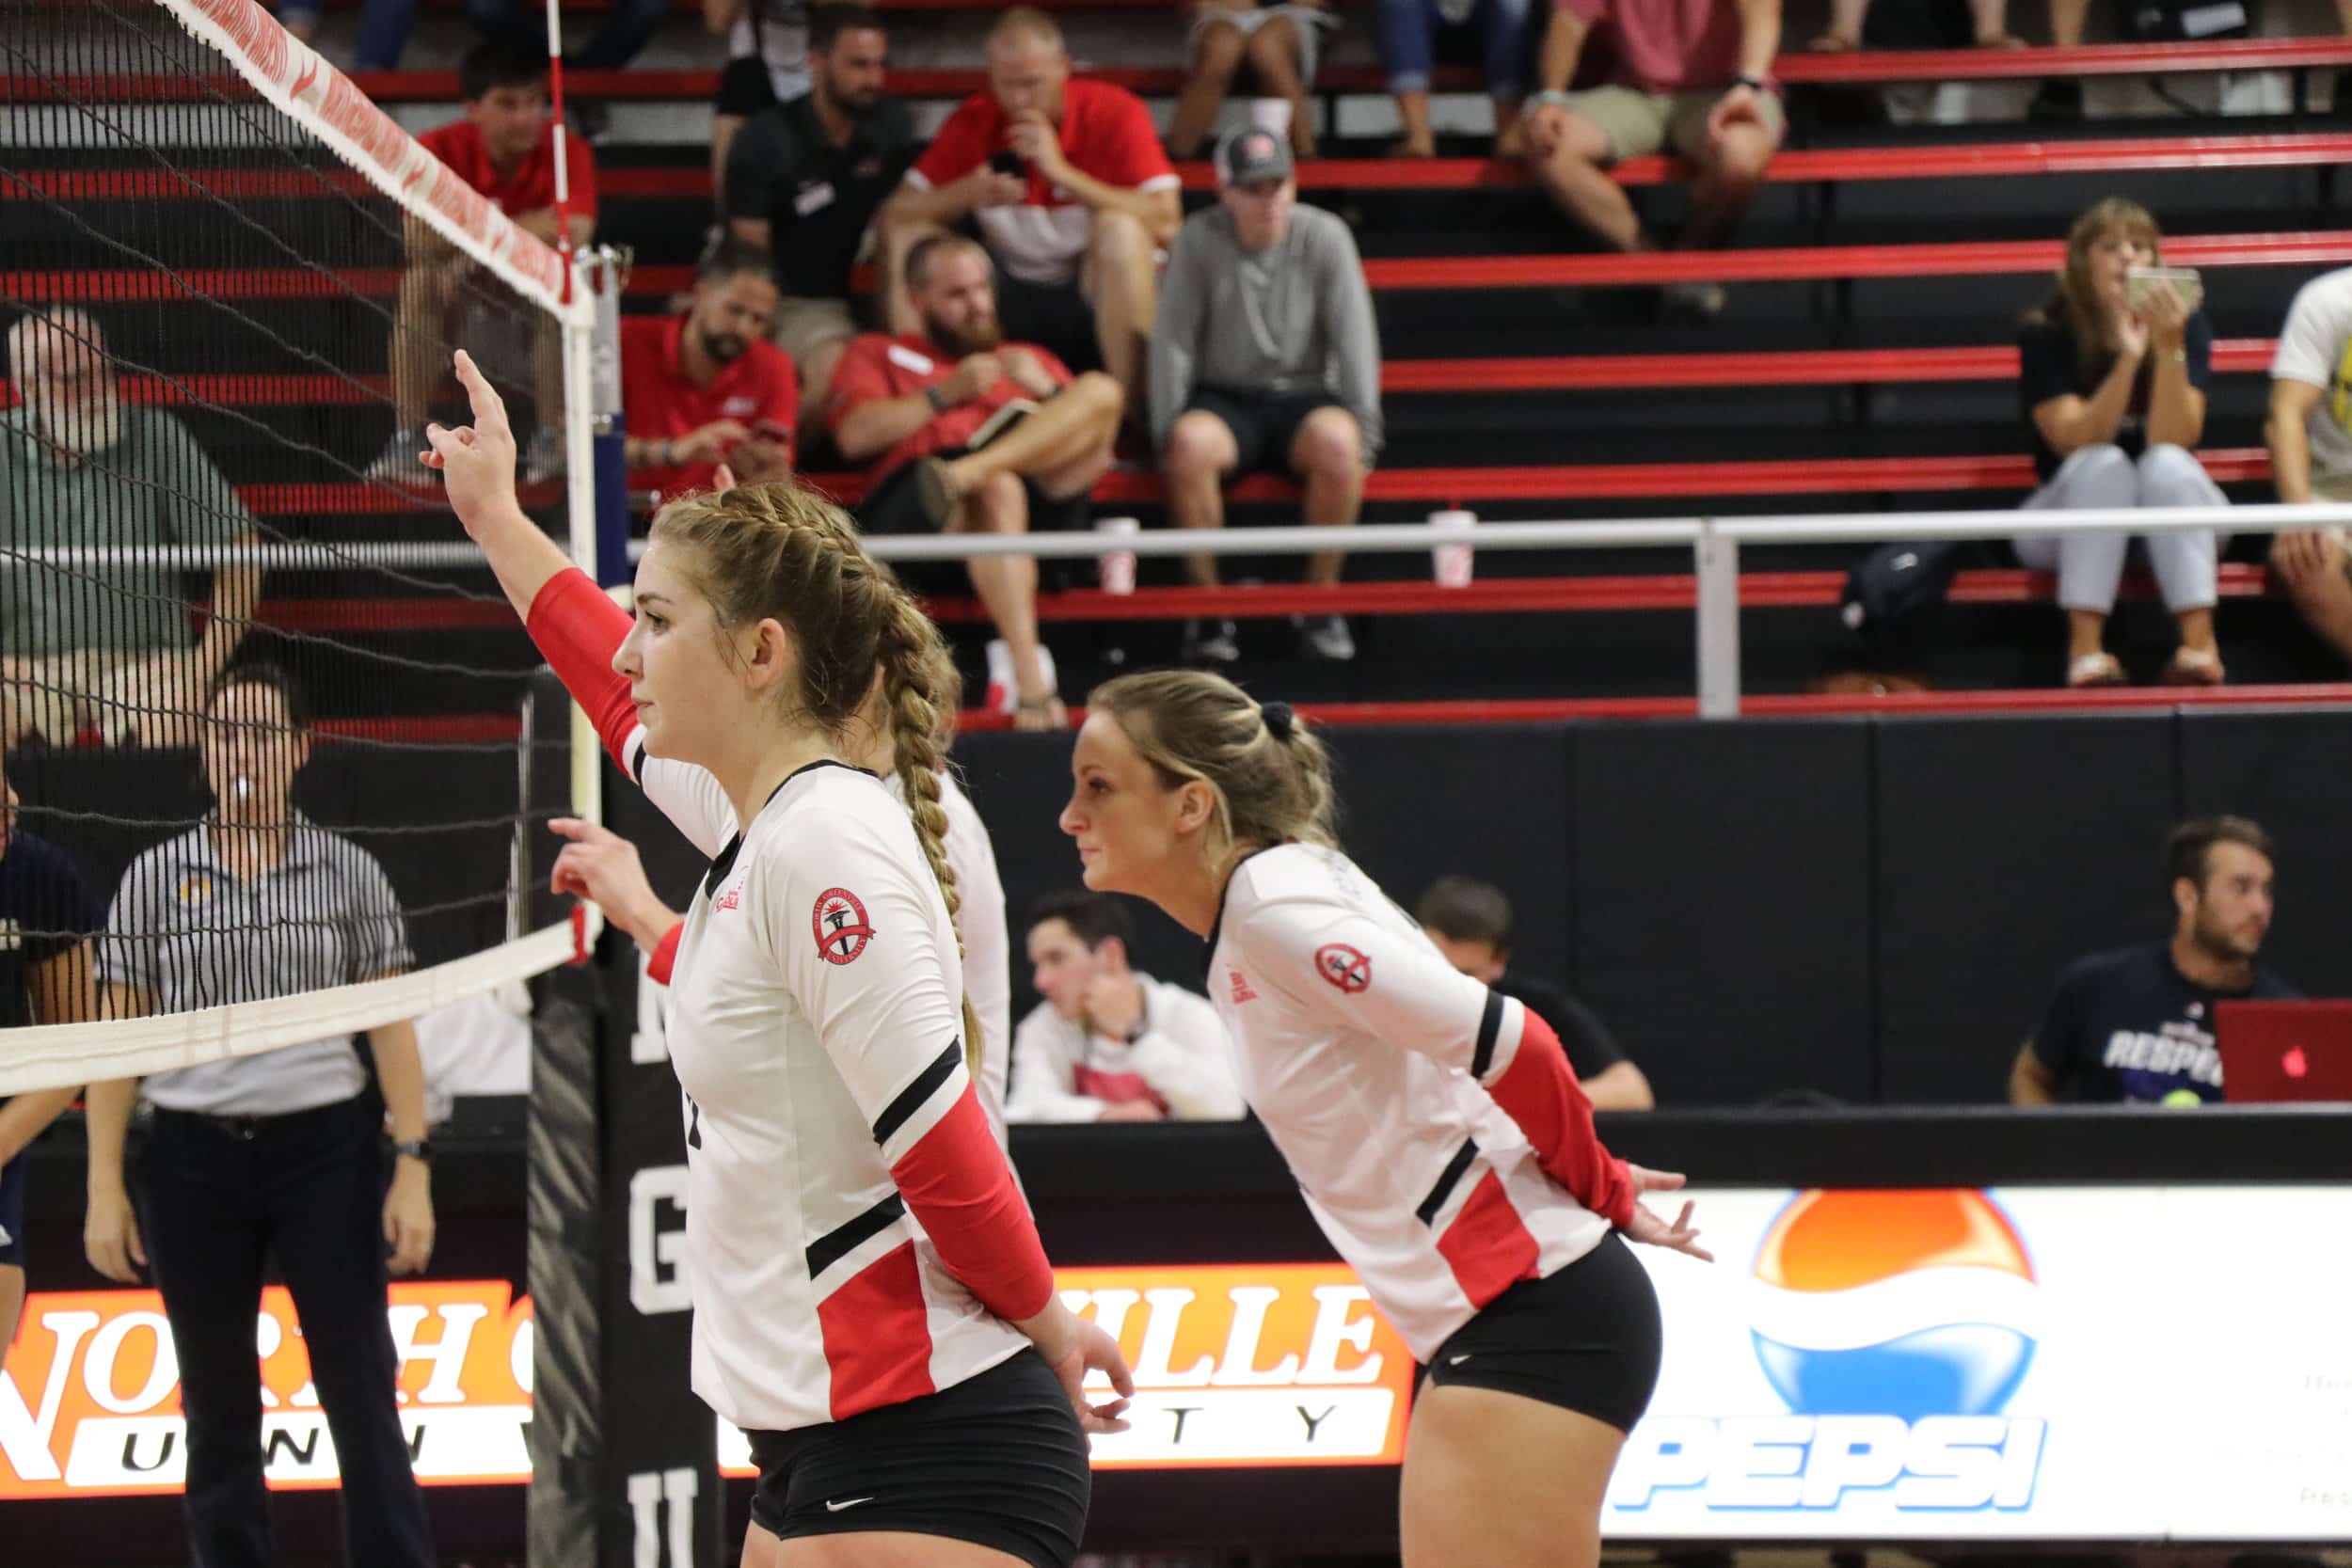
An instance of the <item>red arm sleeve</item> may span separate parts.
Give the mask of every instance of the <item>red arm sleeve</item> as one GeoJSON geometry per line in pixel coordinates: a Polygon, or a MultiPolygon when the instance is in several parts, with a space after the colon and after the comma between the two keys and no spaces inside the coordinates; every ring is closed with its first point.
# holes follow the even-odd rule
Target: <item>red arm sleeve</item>
{"type": "Polygon", "coordinates": [[[655,983],[665,987],[670,984],[675,958],[682,935],[684,921],[673,925],[648,955],[648,975],[655,983]]]}
{"type": "Polygon", "coordinates": [[[1019,1322],[1042,1312],[1053,1297],[1054,1276],[1033,1220],[1013,1181],[1009,1164],[991,1130],[973,1083],[966,1077],[961,1095],[945,1115],[891,1166],[893,1178],[949,1271],[989,1308],[1009,1321],[1019,1322]]]}
{"type": "Polygon", "coordinates": [[[612,669],[612,660],[629,632],[632,621],[585,573],[573,566],[550,578],[534,597],[526,624],[528,632],[576,701],[589,714],[610,755],[627,770],[624,748],[637,722],[628,682],[612,669]]]}
{"type": "Polygon", "coordinates": [[[1540,1164],[1586,1208],[1622,1228],[1630,1220],[1636,1196],[1626,1164],[1609,1153],[1597,1138],[1589,1101],[1578,1083],[1553,1029],[1533,1011],[1520,1008],[1524,1022],[1516,1052],[1501,1076],[1485,1085],[1495,1101],[1516,1121],[1538,1153],[1540,1164]]]}

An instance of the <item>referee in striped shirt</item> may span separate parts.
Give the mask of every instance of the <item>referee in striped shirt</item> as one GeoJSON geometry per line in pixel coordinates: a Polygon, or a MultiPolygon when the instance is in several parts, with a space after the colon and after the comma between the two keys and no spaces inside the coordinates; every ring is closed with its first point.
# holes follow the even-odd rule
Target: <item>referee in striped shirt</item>
{"type": "MultiPolygon", "coordinates": [[[[88,1088],[89,1196],[85,1245],[95,1269],[128,1284],[146,1264],[162,1296],[179,1355],[187,1447],[184,1507],[191,1559],[205,1568],[267,1568],[272,1557],[262,1440],[262,1390],[254,1338],[266,1266],[273,1263],[293,1296],[341,1472],[347,1560],[358,1568],[431,1568],[436,1560],[397,1406],[397,1360],[387,1316],[388,1272],[422,1269],[433,1243],[423,1077],[412,1023],[405,1021],[368,1031],[397,1156],[388,1194],[384,1174],[383,1113],[349,1035],[88,1088]],[[124,1181],[124,1134],[141,1093],[154,1111],[132,1185],[124,1181]]],[[[313,824],[292,805],[292,784],[309,753],[294,688],[282,673],[257,664],[227,673],[206,701],[200,754],[216,809],[197,830],[143,853],[127,871],[109,913],[101,972],[114,1007],[123,1017],[252,1002],[397,974],[412,964],[400,905],[380,865],[361,847],[313,824]]]]}

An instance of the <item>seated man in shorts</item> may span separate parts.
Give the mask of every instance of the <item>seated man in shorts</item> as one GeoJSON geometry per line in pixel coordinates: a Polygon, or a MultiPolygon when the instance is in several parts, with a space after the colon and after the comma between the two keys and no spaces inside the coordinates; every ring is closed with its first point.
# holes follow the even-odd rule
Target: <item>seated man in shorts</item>
{"type": "MultiPolygon", "coordinates": [[[[921,330],[894,338],[871,333],[854,340],[834,373],[830,417],[835,445],[850,462],[873,462],[860,520],[871,533],[927,531],[1013,533],[1084,526],[1090,489],[1107,468],[1124,401],[1117,383],[1099,372],[1074,376],[1053,354],[1032,345],[1006,342],[996,316],[991,263],[976,241],[940,234],[916,245],[906,258],[907,279],[921,330]]],[[[967,562],[971,580],[1009,654],[1017,700],[1015,723],[1025,730],[1063,727],[1068,714],[1044,670],[1036,619],[1037,564],[1030,556],[977,555],[967,562]]]]}
{"type": "Polygon", "coordinates": [[[894,281],[889,319],[894,331],[915,331],[919,320],[907,295],[903,258],[915,243],[942,228],[973,220],[1003,275],[999,292],[1008,332],[1084,364],[1098,359],[1129,397],[1139,402],[1147,342],[1157,310],[1156,251],[1172,241],[1182,218],[1178,176],[1165,155],[1146,105],[1130,91],[1103,82],[1070,79],[1070,62],[1058,27],[1041,11],[1016,7],[990,33],[986,50],[989,87],[957,108],[882,211],[883,243],[894,281]]]}
{"type": "MultiPolygon", "coordinates": [[[[459,71],[464,118],[420,135],[418,142],[525,231],[552,246],[566,233],[575,249],[587,245],[594,234],[598,206],[593,155],[583,137],[566,137],[564,150],[570,204],[567,222],[559,228],[556,216],[556,155],[546,55],[486,42],[467,53],[459,71]]],[[[453,319],[483,287],[477,262],[431,228],[411,218],[405,228],[406,259],[389,354],[397,426],[367,473],[368,479],[417,487],[434,482],[420,455],[427,447],[422,431],[449,362],[453,319]]],[[[553,318],[528,310],[536,428],[522,457],[525,482],[547,481],[563,472],[561,343],[553,318]]]]}
{"type": "Polygon", "coordinates": [[[814,11],[808,57],[811,90],[753,115],[733,142],[722,198],[733,240],[772,254],[774,277],[783,296],[775,312],[773,342],[790,356],[799,377],[803,407],[811,423],[819,423],[834,365],[858,330],[850,303],[853,273],[878,209],[900,182],[921,146],[906,103],[882,92],[888,42],[880,14],[866,6],[827,5],[814,11]]]}
{"type": "MultiPolygon", "coordinates": [[[[2352,503],[2352,267],[2315,277],[2298,291],[2280,333],[2271,372],[2273,378],[2266,434],[2278,499],[2281,504],[2352,503]]],[[[2280,531],[2272,548],[2271,562],[2307,624],[2344,658],[2352,659],[2352,531],[2337,526],[2280,531]]]]}
{"type": "MultiPolygon", "coordinates": [[[[1697,166],[1678,248],[1702,249],[1724,244],[1743,215],[1786,128],[1782,105],[1770,73],[1780,36],[1780,0],[1556,0],[1539,59],[1542,89],[1529,101],[1526,135],[1528,167],[1558,206],[1612,247],[1629,253],[1660,248],[1607,168],[1623,160],[1673,149],[1697,166]],[[1566,92],[1590,30],[1604,22],[1613,24],[1615,69],[1608,84],[1581,92],[1566,92]]],[[[1725,299],[1721,284],[1683,281],[1666,289],[1666,302],[1682,313],[1709,318],[1721,312],[1725,299]]]]}
{"type": "MultiPolygon", "coordinates": [[[[1187,219],[1171,252],[1151,358],[1151,427],[1162,451],[1172,515],[1181,527],[1211,530],[1223,525],[1221,486],[1229,477],[1259,471],[1298,478],[1305,487],[1303,519],[1311,526],[1352,526],[1359,515],[1366,467],[1380,445],[1379,344],[1372,301],[1356,246],[1345,222],[1322,209],[1298,206],[1290,149],[1270,131],[1254,126],[1228,135],[1216,151],[1220,203],[1187,219]]],[[[1239,656],[1230,619],[1188,622],[1184,645],[1187,662],[1230,663],[1239,656]]],[[[1323,613],[1301,622],[1304,646],[1314,657],[1346,660],[1355,650],[1343,617],[1323,613]]],[[[1309,581],[1338,583],[1345,556],[1327,550],[1311,558],[1309,581]]],[[[1217,584],[1215,556],[1187,557],[1187,576],[1198,586],[1217,584]]]]}

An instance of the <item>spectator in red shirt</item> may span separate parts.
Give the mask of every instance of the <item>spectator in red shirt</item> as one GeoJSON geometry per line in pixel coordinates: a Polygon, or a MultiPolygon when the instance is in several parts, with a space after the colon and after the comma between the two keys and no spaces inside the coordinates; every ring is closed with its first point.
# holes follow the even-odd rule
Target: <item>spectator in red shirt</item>
{"type": "MultiPolygon", "coordinates": [[[[466,55],[459,71],[464,118],[421,135],[420,143],[525,231],[553,246],[560,239],[555,196],[556,150],[544,55],[485,43],[466,55]]],[[[478,265],[433,229],[411,219],[405,227],[407,259],[391,341],[390,362],[397,427],[367,477],[413,486],[431,483],[431,471],[421,463],[429,404],[450,364],[451,315],[464,300],[478,265]]],[[[553,322],[536,311],[532,364],[537,426],[523,462],[526,482],[549,479],[563,470],[561,341],[553,322]]],[[[568,238],[575,248],[588,244],[596,228],[596,194],[593,157],[585,140],[566,136],[564,145],[569,189],[568,238]]]]}
{"type": "MultiPolygon", "coordinates": [[[[898,336],[864,334],[848,350],[834,375],[829,413],[835,445],[850,461],[873,463],[860,518],[868,532],[1025,533],[1035,520],[1048,529],[1084,527],[1089,494],[1108,466],[1124,399],[1117,383],[1100,372],[1074,376],[1053,353],[1030,344],[1006,342],[997,318],[991,263],[982,246],[964,237],[941,234],[916,245],[906,258],[907,286],[921,329],[898,336]]],[[[1027,556],[986,555],[968,560],[969,576],[1010,655],[1017,698],[1015,722],[1023,729],[1063,728],[1068,716],[1044,670],[1036,621],[1037,564],[1027,556]]]]}
{"type": "Polygon", "coordinates": [[[799,399],[797,375],[788,356],[766,340],[780,299],[766,251],[746,245],[723,245],[703,263],[687,311],[674,316],[631,316],[620,325],[628,483],[630,491],[654,490],[664,500],[712,485],[722,461],[746,483],[784,479],[791,473],[799,399]]]}
{"type": "Polygon", "coordinates": [[[1007,332],[1084,363],[1098,360],[1130,399],[1140,400],[1146,341],[1156,313],[1156,254],[1172,241],[1181,221],[1180,182],[1140,99],[1108,83],[1070,79],[1070,63],[1058,27],[1044,13],[1024,7],[1007,12],[989,36],[986,51],[989,88],[958,107],[879,216],[892,276],[889,324],[902,333],[915,330],[919,319],[903,278],[904,258],[915,243],[947,226],[973,219],[999,267],[998,292],[1007,332]]]}
{"type": "MultiPolygon", "coordinates": [[[[1564,212],[1617,250],[1629,253],[1659,248],[1608,169],[1617,162],[1672,148],[1698,167],[1678,247],[1699,250],[1724,243],[1743,215],[1786,127],[1777,87],[1769,74],[1780,40],[1781,0],[1556,0],[1540,55],[1541,90],[1529,100],[1526,131],[1528,166],[1564,212]],[[1606,22],[1614,36],[1616,68],[1606,86],[1568,93],[1589,31],[1606,22]]],[[[1710,319],[1724,308],[1724,289],[1713,282],[1683,282],[1666,289],[1667,304],[1681,313],[1710,319]]]]}

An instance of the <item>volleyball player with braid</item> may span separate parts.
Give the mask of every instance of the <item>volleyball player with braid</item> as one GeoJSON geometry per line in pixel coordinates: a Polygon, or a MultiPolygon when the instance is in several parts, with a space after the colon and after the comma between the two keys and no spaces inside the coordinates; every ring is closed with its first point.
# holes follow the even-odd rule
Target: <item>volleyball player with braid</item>
{"type": "Polygon", "coordinates": [[[973,1087],[938,781],[938,635],[829,502],[786,483],[674,502],[657,517],[637,578],[634,624],[527,518],[514,499],[515,443],[501,401],[462,352],[455,369],[472,402],[473,425],[426,433],[453,506],[539,645],[622,764],[690,839],[716,852],[689,912],[674,961],[670,1049],[685,1096],[695,1392],[748,1434],[758,1469],[744,1568],[1063,1568],[1076,1556],[1090,1485],[1086,1432],[1120,1430],[1124,1399],[1093,1407],[1081,1387],[1088,1370],[1104,1370],[1122,1396],[1133,1383],[1114,1340],[1060,1304],[1046,1258],[973,1087]],[[841,757],[842,735],[880,678],[906,804],[841,757]]]}

